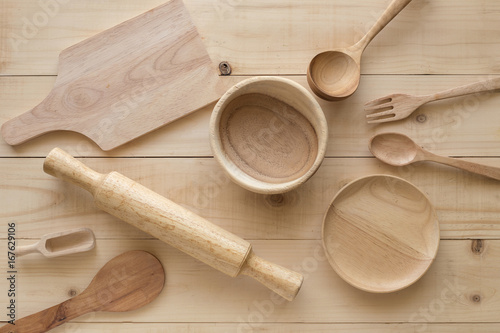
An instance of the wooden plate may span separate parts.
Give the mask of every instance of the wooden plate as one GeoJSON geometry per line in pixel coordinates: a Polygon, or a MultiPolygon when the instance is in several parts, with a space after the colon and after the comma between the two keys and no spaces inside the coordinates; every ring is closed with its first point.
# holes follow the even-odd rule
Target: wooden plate
{"type": "Polygon", "coordinates": [[[419,279],[428,269],[436,256],[440,239],[438,222],[435,211],[426,195],[409,182],[393,176],[381,175],[373,175],[356,180],[345,186],[334,198],[324,218],[322,234],[324,248],[330,263],[339,276],[355,287],[368,292],[381,293],[393,292],[405,288],[419,279]]]}

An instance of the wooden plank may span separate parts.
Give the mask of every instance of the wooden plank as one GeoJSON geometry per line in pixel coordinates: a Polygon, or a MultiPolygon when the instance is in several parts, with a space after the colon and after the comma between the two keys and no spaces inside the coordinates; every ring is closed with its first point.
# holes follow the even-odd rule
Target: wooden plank
{"type": "MultiPolygon", "coordinates": [[[[500,254],[500,240],[484,241],[481,253],[472,252],[471,240],[442,240],[436,260],[423,278],[410,287],[399,292],[390,294],[371,294],[355,289],[339,278],[325,259],[320,242],[316,240],[278,241],[252,241],[255,252],[270,260],[302,272],[306,281],[294,302],[286,302],[253,280],[245,277],[231,278],[156,240],[113,240],[99,239],[96,247],[92,252],[51,259],[34,255],[21,258],[16,261],[17,277],[17,316],[22,317],[63,301],[71,294],[82,292],[100,267],[113,257],[127,250],[138,249],[149,251],[160,259],[166,271],[166,283],[164,291],[151,304],[132,313],[102,313],[90,314],[79,318],[78,322],[104,322],[189,323],[242,323],[248,327],[252,323],[391,323],[410,322],[424,325],[428,323],[463,323],[496,322],[500,304],[500,297],[497,292],[500,275],[500,264],[497,259],[500,254]]],[[[1,279],[0,290],[7,290],[7,279],[1,279]]],[[[1,293],[3,307],[7,299],[6,293],[1,293]]],[[[6,272],[6,262],[1,261],[0,269],[6,272]]],[[[3,239],[0,245],[4,249],[7,243],[3,239]]]]}
{"type": "MultiPolygon", "coordinates": [[[[328,158],[313,177],[298,189],[283,195],[266,196],[253,193],[233,184],[212,158],[143,158],[139,159],[121,158],[87,158],[81,160],[94,169],[105,173],[115,170],[184,206],[212,222],[246,239],[320,239],[322,219],[334,195],[347,183],[357,178],[372,174],[391,174],[407,179],[427,194],[437,210],[442,238],[473,238],[488,239],[500,237],[499,182],[453,169],[453,168],[424,163],[417,168],[398,168],[385,165],[372,158],[328,158]]],[[[90,195],[86,191],[45,174],[42,170],[43,158],[3,158],[0,182],[0,201],[2,205],[0,216],[0,225],[5,225],[9,222],[17,222],[22,236],[26,238],[39,238],[49,229],[54,231],[83,226],[93,228],[98,238],[130,239],[150,237],[129,225],[97,209],[90,195]]],[[[478,161],[491,164],[498,163],[498,159],[474,159],[478,161]]],[[[6,237],[7,230],[0,228],[0,237],[6,237]]]]}
{"type": "MultiPolygon", "coordinates": [[[[285,0],[272,4],[264,0],[245,2],[241,0],[184,0],[214,62],[229,61],[236,74],[304,74],[311,58],[320,51],[353,44],[366,32],[387,5],[388,0],[371,0],[356,4],[348,0],[325,1],[321,0],[285,0]]],[[[500,3],[493,0],[478,1],[458,0],[450,8],[448,0],[414,1],[377,38],[367,50],[363,60],[363,72],[371,74],[389,73],[408,74],[473,74],[500,73],[499,61],[500,24],[496,16],[500,9],[500,3]]],[[[39,1],[21,0],[5,0],[0,4],[1,58],[0,73],[21,75],[32,74],[48,75],[57,73],[57,57],[61,50],[112,26],[162,4],[162,0],[148,0],[137,2],[132,0],[90,1],[46,0],[39,1]]]]}
{"type": "Polygon", "coordinates": [[[465,332],[469,333],[488,332],[498,331],[500,328],[500,324],[428,324],[424,326],[420,324],[327,324],[277,323],[264,323],[254,324],[255,328],[250,329],[245,325],[233,323],[207,323],[171,324],[162,323],[158,324],[116,323],[71,323],[55,329],[51,332],[55,333],[72,332],[92,333],[97,332],[107,333],[124,332],[129,333],[141,331],[150,333],[173,332],[200,333],[247,332],[258,329],[258,332],[293,333],[322,332],[331,332],[346,333],[350,332],[391,333],[413,333],[418,332],[441,333],[456,333],[465,332]]]}
{"type": "MultiPolygon", "coordinates": [[[[488,76],[422,76],[364,75],[359,90],[350,98],[341,102],[332,103],[319,100],[327,118],[329,129],[329,141],[327,149],[327,157],[348,156],[372,156],[368,149],[368,141],[374,134],[387,131],[401,132],[407,134],[424,147],[438,154],[453,156],[499,156],[500,128],[500,113],[496,111],[500,102],[500,93],[489,93],[431,103],[420,108],[410,117],[402,121],[376,125],[366,124],[363,106],[367,101],[397,92],[413,94],[429,94],[460,85],[484,79],[488,76]]],[[[109,152],[102,152],[93,142],[81,135],[68,132],[57,132],[45,135],[13,148],[0,139],[0,156],[44,156],[56,145],[77,156],[212,156],[208,138],[208,125],[213,104],[188,116],[114,150],[109,152]]],[[[53,86],[54,77],[0,77],[0,122],[2,123],[30,109],[43,100],[53,86]]],[[[292,79],[307,87],[305,76],[293,76],[292,79]]],[[[231,77],[227,79],[235,83],[246,77],[231,77]]]]}

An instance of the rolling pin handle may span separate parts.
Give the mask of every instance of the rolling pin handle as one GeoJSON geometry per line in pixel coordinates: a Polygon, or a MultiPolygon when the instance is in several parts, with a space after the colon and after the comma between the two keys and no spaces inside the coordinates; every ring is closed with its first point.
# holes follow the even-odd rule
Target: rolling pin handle
{"type": "Polygon", "coordinates": [[[251,277],[258,281],[276,293],[291,302],[296,296],[300,289],[303,282],[303,275],[272,263],[264,259],[259,257],[252,252],[250,252],[242,268],[241,273],[251,277]]]}
{"type": "Polygon", "coordinates": [[[94,195],[100,183],[101,183],[105,176],[91,169],[68,154],[59,148],[54,148],[47,156],[43,166],[45,172],[53,176],[81,187],[94,195]]]}

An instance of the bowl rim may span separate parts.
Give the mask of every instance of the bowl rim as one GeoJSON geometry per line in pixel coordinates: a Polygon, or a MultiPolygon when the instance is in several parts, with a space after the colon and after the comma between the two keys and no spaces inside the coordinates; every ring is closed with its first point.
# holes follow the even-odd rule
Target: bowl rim
{"type": "Polygon", "coordinates": [[[321,243],[327,259],[333,270],[348,284],[360,290],[371,293],[378,294],[387,294],[400,291],[411,286],[421,279],[429,270],[436,258],[440,247],[440,236],[441,232],[439,226],[439,221],[435,207],[427,194],[413,183],[403,178],[388,174],[372,174],[370,175],[362,176],[351,181],[341,187],[330,202],[323,216],[321,231],[321,243]],[[336,264],[335,259],[328,246],[325,236],[325,229],[330,211],[339,197],[345,193],[349,189],[356,184],[362,182],[369,180],[370,179],[391,179],[395,181],[400,182],[414,189],[423,196],[430,208],[431,212],[429,219],[432,219],[436,225],[435,233],[436,243],[432,256],[426,268],[420,272],[420,275],[413,280],[392,289],[369,288],[355,281],[336,264]]]}
{"type": "MultiPolygon", "coordinates": [[[[304,183],[316,173],[323,161],[325,156],[328,138],[328,127],[325,115],[321,107],[316,99],[308,90],[298,83],[290,79],[272,76],[257,76],[242,81],[229,88],[216,104],[213,110],[210,120],[210,129],[209,138],[211,149],[215,159],[222,167],[232,181],[246,189],[257,193],[266,194],[275,194],[284,193],[292,190],[304,183]],[[281,183],[271,183],[256,179],[247,174],[236,165],[232,160],[228,158],[223,149],[219,129],[221,117],[225,107],[229,103],[235,98],[239,96],[237,93],[243,88],[252,85],[259,84],[263,82],[277,82],[282,85],[286,85],[292,88],[304,98],[311,107],[310,112],[315,119],[316,125],[310,122],[315,131],[318,142],[318,150],[313,165],[301,176],[289,181],[281,183]]],[[[310,116],[304,115],[310,121],[310,116]]]]}

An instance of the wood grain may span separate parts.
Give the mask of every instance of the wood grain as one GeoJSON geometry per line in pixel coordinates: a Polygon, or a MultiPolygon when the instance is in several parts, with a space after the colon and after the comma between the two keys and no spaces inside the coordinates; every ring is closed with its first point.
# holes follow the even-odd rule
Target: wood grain
{"type": "Polygon", "coordinates": [[[91,193],[94,198],[97,207],[120,219],[165,242],[224,273],[233,277],[243,274],[252,277],[281,296],[290,301],[295,298],[303,282],[303,277],[298,273],[267,261],[255,255],[249,242],[213,224],[181,206],[127,177],[113,171],[103,174],[95,171],[62,150],[55,147],[46,157],[43,166],[45,172],[60,179],[78,186],[91,193]]]}
{"type": "MultiPolygon", "coordinates": [[[[325,114],[329,130],[329,136],[326,157],[350,157],[371,156],[368,147],[368,141],[373,135],[383,132],[402,132],[417,140],[421,145],[437,154],[451,156],[478,156],[487,157],[498,156],[498,150],[500,114],[497,110],[500,99],[500,93],[487,93],[431,103],[423,106],[410,117],[399,122],[376,125],[366,125],[364,104],[368,101],[397,91],[412,94],[428,94],[465,84],[483,80],[487,76],[445,76],[441,75],[421,76],[370,76],[363,77],[364,83],[352,97],[345,101],[332,103],[317,99],[325,114]]],[[[33,156],[44,157],[53,147],[58,146],[76,156],[212,156],[209,141],[209,120],[214,104],[110,152],[105,152],[83,136],[72,133],[51,133],[19,146],[11,147],[0,139],[0,156],[33,156]]],[[[42,100],[53,85],[53,77],[0,77],[0,92],[1,104],[0,121],[5,121],[22,113],[42,100]]],[[[308,89],[308,85],[304,76],[295,76],[291,78],[308,89]]],[[[233,84],[247,77],[226,77],[233,84]]]]}
{"type": "MultiPolygon", "coordinates": [[[[18,245],[28,245],[50,230],[87,226],[95,230],[98,246],[91,252],[52,259],[29,256],[18,259],[18,318],[47,308],[83,291],[96,270],[116,255],[128,250],[147,250],[159,257],[166,269],[168,285],[157,301],[130,314],[90,314],[53,331],[74,330],[85,332],[157,332],[170,331],[207,332],[261,331],[266,332],[471,332],[498,331],[498,275],[500,200],[498,183],[448,167],[428,164],[403,168],[391,167],[369,157],[368,139],[380,132],[402,132],[438,155],[458,157],[500,167],[499,93],[486,93],[429,103],[399,123],[366,125],[364,105],[367,101],[396,92],[425,95],[500,75],[499,1],[474,1],[420,0],[412,2],[370,45],[364,53],[360,88],[348,100],[332,103],[318,100],[327,118],[329,135],[326,159],[316,174],[302,187],[284,195],[267,196],[249,192],[230,182],[212,157],[209,142],[209,120],[214,104],[107,153],[83,136],[72,132],[51,133],[13,148],[0,139],[0,225],[16,221],[18,245]],[[426,193],[436,208],[441,230],[440,248],[435,262],[422,280],[402,291],[389,295],[371,295],[352,288],[336,275],[321,251],[321,221],[334,195],[349,181],[375,173],[390,174],[407,179],[426,193]],[[99,170],[116,170],[176,202],[221,227],[250,241],[258,254],[305,274],[303,290],[292,304],[272,303],[271,293],[251,279],[230,278],[96,208],[89,193],[42,174],[43,158],[57,145],[99,170]]],[[[309,0],[250,1],[230,0],[183,0],[213,63],[228,61],[234,73],[225,79],[232,85],[252,75],[286,75],[308,89],[305,75],[308,62],[318,53],[355,44],[375,22],[390,0],[309,0]]],[[[0,2],[0,123],[31,109],[43,100],[55,84],[59,53],[66,48],[166,2],[162,0],[58,1],[59,7],[41,8],[53,1],[7,0],[0,2]]],[[[7,279],[0,279],[0,306],[6,304],[7,279]]],[[[6,228],[0,228],[0,248],[6,248],[6,228]]],[[[0,270],[6,271],[5,260],[0,260],[0,270]]]]}
{"type": "Polygon", "coordinates": [[[434,101],[473,94],[477,94],[485,92],[491,92],[500,89],[500,78],[493,78],[472,83],[463,86],[451,88],[444,91],[434,93],[420,96],[404,94],[391,94],[366,103],[365,110],[368,114],[366,116],[368,123],[380,123],[399,120],[408,117],[417,109],[424,104],[434,101]]]}
{"type": "Polygon", "coordinates": [[[105,264],[97,273],[88,286],[82,293],[59,304],[17,320],[13,323],[0,327],[0,333],[39,333],[48,331],[80,316],[96,311],[117,312],[128,312],[142,307],[153,301],[163,289],[165,279],[165,275],[161,262],[151,254],[144,251],[129,251],[114,258],[105,264]]]}
{"type": "Polygon", "coordinates": [[[425,194],[409,182],[397,177],[382,175],[372,175],[355,180],[342,188],[333,200],[325,215],[322,231],[323,246],[330,263],[339,276],[351,285],[367,292],[380,293],[389,293],[403,289],[414,283],[426,273],[437,254],[439,243],[439,223],[433,206],[425,194]]]}
{"type": "Polygon", "coordinates": [[[391,165],[400,167],[410,165],[414,163],[428,161],[454,167],[500,181],[500,168],[485,165],[468,161],[434,154],[429,151],[424,149],[410,138],[400,133],[391,133],[381,133],[373,137],[369,143],[369,148],[373,155],[383,162],[391,165]]]}
{"type": "MultiPolygon", "coordinates": [[[[321,226],[323,217],[334,196],[344,185],[357,178],[376,173],[391,174],[410,181],[427,194],[436,209],[443,239],[500,238],[499,182],[448,167],[424,163],[416,168],[399,168],[389,166],[372,158],[340,159],[326,159],[316,174],[302,187],[285,195],[269,196],[252,193],[231,182],[212,158],[161,159],[155,158],[130,159],[126,158],[86,158],[85,163],[98,170],[115,170],[133,179],[223,228],[246,239],[321,239],[321,226]]],[[[94,230],[96,237],[119,239],[152,238],[145,233],[99,210],[88,193],[70,184],[66,184],[43,173],[42,169],[43,159],[3,159],[2,160],[2,177],[0,181],[0,198],[4,208],[0,217],[0,225],[16,220],[20,225],[21,238],[37,238],[49,228],[64,229],[85,226],[94,230]]],[[[497,158],[485,159],[473,159],[479,162],[492,164],[499,163],[497,158]]],[[[0,237],[5,239],[7,230],[0,227],[0,237]]],[[[20,245],[32,243],[26,241],[20,245]]]]}
{"type": "MultiPolygon", "coordinates": [[[[140,323],[192,323],[205,324],[212,323],[253,324],[258,328],[265,323],[303,324],[332,323],[394,323],[409,322],[415,324],[414,329],[424,328],[433,323],[470,323],[493,322],[500,306],[498,293],[500,242],[496,240],[484,241],[479,252],[471,240],[445,240],[441,242],[436,260],[424,277],[412,286],[398,293],[386,294],[369,294],[350,286],[335,273],[325,258],[320,240],[276,241],[257,240],[253,242],[256,251],[266,254],[270,259],[301,270],[306,277],[302,290],[293,302],[286,302],[251,279],[230,278],[175,249],[157,240],[112,240],[100,239],[93,255],[79,254],[74,258],[61,257],[48,263],[49,259],[39,260],[31,256],[18,263],[19,279],[18,316],[25,316],[66,300],[71,292],[79,293],[85,289],[95,270],[116,255],[129,250],[139,249],[153,253],[163,264],[167,275],[164,290],[155,301],[146,307],[130,313],[97,313],[80,317],[77,322],[118,323],[129,321],[140,323]]],[[[0,289],[5,291],[7,280],[1,279],[0,289]]],[[[5,262],[0,268],[5,271],[5,262]]],[[[0,246],[6,246],[3,239],[0,246]]]]}
{"type": "Polygon", "coordinates": [[[85,228],[77,228],[79,229],[74,229],[57,232],[44,235],[38,242],[30,245],[22,246],[17,246],[15,250],[16,258],[20,257],[27,254],[38,252],[47,257],[54,257],[73,254],[88,251],[94,248],[95,244],[95,237],[91,229],[85,228]]]}
{"type": "MultiPolygon", "coordinates": [[[[76,323],[74,324],[68,324],[64,327],[80,332],[87,333],[101,332],[106,333],[124,332],[129,333],[136,332],[140,330],[146,330],[151,333],[161,333],[167,331],[173,331],[193,333],[214,333],[235,332],[242,325],[233,323],[221,323],[185,324],[181,323],[177,324],[147,324],[141,323],[137,324],[127,323],[76,323]]],[[[423,327],[419,324],[310,324],[296,323],[292,324],[280,323],[264,323],[258,325],[259,332],[294,333],[311,332],[329,332],[350,333],[354,332],[369,333],[415,333],[415,330],[423,327]]],[[[497,331],[500,327],[500,325],[495,323],[487,324],[433,324],[429,323],[423,329],[425,332],[436,333],[475,332],[490,332],[497,331]]],[[[52,330],[55,333],[63,333],[64,328],[52,330]]],[[[250,332],[251,328],[246,330],[250,332]]]]}
{"type": "Polygon", "coordinates": [[[230,88],[215,105],[210,121],[210,143],[215,159],[234,182],[251,191],[263,194],[281,194],[295,189],[306,182],[317,170],[323,161],[327,146],[328,128],[323,111],[312,95],[300,85],[291,80],[277,77],[254,77],[243,81],[230,88]]]}
{"type": "Polygon", "coordinates": [[[163,5],[96,35],[62,51],[59,57],[58,75],[53,89],[43,101],[32,109],[4,123],[1,129],[3,139],[11,145],[17,145],[49,132],[60,130],[77,132],[86,136],[104,150],[110,150],[193,112],[219,99],[226,89],[209,57],[182,1],[170,0],[163,5]],[[189,98],[195,91],[198,98],[189,98]],[[142,41],[139,48],[138,41],[142,41]]]}
{"type": "Polygon", "coordinates": [[[364,51],[368,45],[387,24],[394,19],[396,15],[406,7],[412,0],[393,0],[373,25],[359,41],[352,45],[346,48],[338,48],[320,53],[311,60],[307,69],[307,77],[309,86],[316,95],[326,100],[332,101],[344,99],[352,95],[357,89],[360,83],[361,67],[361,59],[364,51]]]}
{"type": "MultiPolygon", "coordinates": [[[[211,57],[215,64],[228,60],[236,74],[250,75],[265,74],[305,74],[309,61],[320,52],[351,45],[358,41],[371,27],[387,4],[387,0],[372,0],[355,3],[349,0],[336,0],[332,2],[321,0],[302,1],[298,0],[285,0],[272,4],[264,0],[253,1],[249,3],[237,0],[185,0],[186,6],[190,12],[211,57]]],[[[388,26],[366,51],[363,58],[364,74],[481,74],[500,73],[499,59],[500,36],[496,33],[500,28],[497,16],[500,6],[496,1],[479,1],[457,0],[451,9],[447,0],[426,1],[422,0],[411,4],[394,20],[395,26],[388,26]]],[[[57,56],[61,50],[97,33],[164,3],[159,0],[144,0],[139,3],[132,0],[114,0],[105,2],[93,0],[84,3],[66,1],[46,23],[41,19],[38,27],[24,37],[23,28],[37,13],[44,12],[37,3],[29,0],[3,1],[0,10],[5,28],[1,32],[3,56],[0,68],[1,74],[52,75],[57,74],[57,56]]]]}

